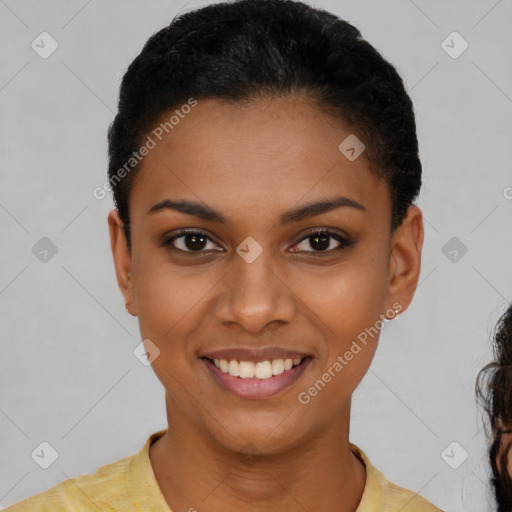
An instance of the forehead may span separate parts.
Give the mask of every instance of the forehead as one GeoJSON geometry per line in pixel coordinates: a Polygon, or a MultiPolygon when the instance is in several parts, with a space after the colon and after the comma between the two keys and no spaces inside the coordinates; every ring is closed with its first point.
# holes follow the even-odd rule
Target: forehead
{"type": "Polygon", "coordinates": [[[299,97],[259,100],[249,103],[230,103],[219,100],[198,100],[197,106],[173,118],[173,124],[164,125],[179,108],[162,115],[149,135],[156,145],[142,160],[130,197],[130,208],[150,208],[154,203],[168,198],[185,197],[217,205],[222,209],[249,209],[256,214],[265,212],[270,208],[287,208],[301,201],[308,202],[313,199],[344,195],[373,208],[390,212],[389,190],[386,184],[372,173],[363,154],[354,160],[349,159],[338,147],[349,137],[355,137],[348,125],[320,111],[311,101],[299,97]]]}

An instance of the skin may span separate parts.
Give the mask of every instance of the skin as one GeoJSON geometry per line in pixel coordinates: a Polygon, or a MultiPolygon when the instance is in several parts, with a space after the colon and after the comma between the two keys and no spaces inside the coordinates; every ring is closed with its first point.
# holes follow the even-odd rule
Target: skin
{"type": "Polygon", "coordinates": [[[391,199],[388,185],[371,173],[363,155],[351,162],[337,148],[351,131],[349,127],[327,115],[306,99],[286,97],[233,105],[217,100],[203,100],[145,157],[130,194],[131,254],[116,210],[111,210],[108,219],[117,280],[131,314],[138,316],[143,340],[149,338],[161,352],[151,365],[165,388],[169,428],[166,434],[150,447],[150,459],[156,479],[172,511],[205,510],[212,512],[241,509],[253,512],[273,510],[356,511],[366,481],[365,467],[349,448],[350,397],[366,372],[377,348],[377,335],[305,406],[296,397],[317,381],[358,336],[398,302],[404,312],[411,300],[419,278],[423,230],[421,210],[410,206],[405,222],[390,236],[391,199]],[[258,347],[273,345],[301,351],[314,357],[303,375],[289,388],[267,399],[245,399],[229,393],[213,380],[199,356],[208,350],[241,346],[258,347]],[[290,209],[338,196],[345,196],[363,205],[365,210],[345,206],[280,227],[279,217],[290,209]],[[170,209],[148,214],[152,206],[167,198],[196,200],[220,211],[227,219],[227,224],[204,220],[170,209]],[[174,241],[175,250],[159,246],[160,239],[183,228],[198,228],[213,240],[202,247],[210,254],[184,253],[187,237],[174,241]],[[309,228],[324,228],[349,237],[356,244],[338,251],[340,243],[331,237],[327,250],[317,250],[306,235],[309,228]],[[236,248],[249,235],[264,249],[261,255],[250,265],[236,253],[236,248]]]}
{"type": "MultiPolygon", "coordinates": [[[[504,453],[507,452],[506,459],[506,470],[509,475],[512,475],[512,449],[507,449],[512,442],[512,433],[510,428],[508,428],[502,434],[499,450],[496,457],[496,463],[498,471],[502,472],[502,466],[501,462],[504,453]]],[[[501,422],[501,429],[503,424],[501,422]]]]}

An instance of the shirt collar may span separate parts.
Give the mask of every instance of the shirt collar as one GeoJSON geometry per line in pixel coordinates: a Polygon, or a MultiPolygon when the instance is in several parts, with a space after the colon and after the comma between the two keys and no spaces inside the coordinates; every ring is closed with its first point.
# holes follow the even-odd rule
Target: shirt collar
{"type": "MultiPolygon", "coordinates": [[[[149,456],[149,447],[167,432],[166,428],[150,435],[143,447],[133,458],[127,468],[126,478],[129,492],[132,493],[132,498],[138,512],[153,512],[157,510],[164,512],[172,512],[165,499],[156,480],[149,456]]],[[[363,512],[369,510],[379,512],[384,505],[384,489],[385,477],[379,470],[372,465],[364,452],[356,445],[349,443],[351,451],[365,465],[366,479],[362,497],[356,512],[363,512]],[[375,508],[377,504],[381,505],[380,509],[375,508]]]]}

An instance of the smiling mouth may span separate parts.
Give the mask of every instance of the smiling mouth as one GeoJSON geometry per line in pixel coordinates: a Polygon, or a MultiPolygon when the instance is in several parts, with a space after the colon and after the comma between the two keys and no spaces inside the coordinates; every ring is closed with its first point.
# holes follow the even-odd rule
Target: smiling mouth
{"type": "Polygon", "coordinates": [[[302,363],[304,358],[296,358],[294,359],[288,358],[286,359],[278,359],[258,361],[256,362],[231,359],[232,360],[220,359],[210,359],[219,370],[234,377],[238,377],[244,379],[250,379],[254,378],[261,379],[268,379],[281,374],[286,371],[288,371],[302,363]]]}
{"type": "Polygon", "coordinates": [[[269,359],[256,362],[252,361],[217,359],[205,357],[200,358],[204,363],[210,373],[221,387],[240,397],[257,399],[268,398],[277,394],[293,385],[305,371],[313,359],[310,355],[301,358],[289,359],[269,359]]]}

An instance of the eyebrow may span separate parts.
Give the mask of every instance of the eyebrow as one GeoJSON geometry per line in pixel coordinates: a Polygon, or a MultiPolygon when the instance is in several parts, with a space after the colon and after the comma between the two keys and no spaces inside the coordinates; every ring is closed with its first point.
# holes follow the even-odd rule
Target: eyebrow
{"type": "MultiPolygon", "coordinates": [[[[323,214],[341,207],[350,207],[362,211],[367,211],[363,205],[356,201],[344,196],[337,197],[309,204],[295,208],[283,213],[280,218],[279,225],[285,225],[300,221],[307,218],[323,214]]],[[[200,218],[202,220],[226,224],[228,219],[220,212],[210,207],[200,203],[188,200],[179,200],[165,199],[152,206],[148,212],[150,214],[169,209],[200,218]]]]}

